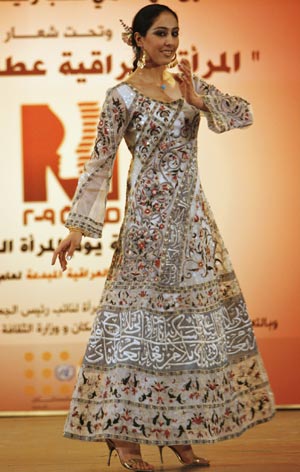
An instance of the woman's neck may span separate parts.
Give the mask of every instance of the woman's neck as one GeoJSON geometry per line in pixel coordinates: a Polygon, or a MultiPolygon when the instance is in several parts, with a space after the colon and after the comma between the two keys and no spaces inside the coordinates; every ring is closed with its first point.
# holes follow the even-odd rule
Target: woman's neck
{"type": "Polygon", "coordinates": [[[142,69],[137,69],[132,75],[135,79],[144,84],[153,84],[160,85],[167,82],[171,80],[172,76],[165,66],[161,66],[153,67],[146,66],[142,69]]]}

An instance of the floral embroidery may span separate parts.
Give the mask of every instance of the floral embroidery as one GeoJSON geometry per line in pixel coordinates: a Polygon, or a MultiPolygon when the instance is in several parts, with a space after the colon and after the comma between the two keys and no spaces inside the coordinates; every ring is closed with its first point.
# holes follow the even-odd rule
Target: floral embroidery
{"type": "Polygon", "coordinates": [[[114,369],[101,371],[84,364],[80,371],[68,422],[65,429],[65,436],[88,440],[100,441],[108,437],[112,437],[149,444],[160,444],[209,443],[239,435],[246,429],[271,418],[275,412],[268,388],[268,379],[262,374],[263,368],[258,355],[246,359],[242,359],[238,363],[226,366],[213,373],[190,371],[177,372],[173,374],[159,374],[116,365],[114,369]]]}
{"type": "MultiPolygon", "coordinates": [[[[64,434],[68,437],[96,441],[111,437],[151,444],[180,444],[218,441],[239,435],[248,428],[272,418],[274,414],[274,399],[257,346],[246,304],[228,254],[200,182],[197,159],[197,136],[200,119],[199,110],[182,100],[166,103],[149,99],[124,83],[109,90],[101,115],[94,152],[79,182],[67,225],[82,227],[91,236],[101,236],[106,200],[113,163],[119,142],[123,135],[132,154],[132,161],[128,177],[125,214],[119,237],[74,392],[64,434]]],[[[252,124],[252,117],[248,102],[238,97],[231,97],[195,77],[196,90],[203,95],[209,111],[205,113],[209,127],[217,133],[252,124]]]]}

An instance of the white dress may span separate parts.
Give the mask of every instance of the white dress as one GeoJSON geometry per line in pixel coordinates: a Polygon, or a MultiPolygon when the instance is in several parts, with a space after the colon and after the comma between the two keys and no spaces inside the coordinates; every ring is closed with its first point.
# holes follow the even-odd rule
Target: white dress
{"type": "MultiPolygon", "coordinates": [[[[199,110],[180,99],[166,103],[147,97],[130,85],[122,83],[108,90],[101,114],[94,151],[80,179],[66,226],[80,227],[87,236],[101,237],[107,196],[114,160],[120,141],[124,137],[132,156],[127,183],[126,209],[117,245],[77,381],[64,431],[66,437],[95,441],[113,438],[148,444],[178,444],[209,443],[237,436],[254,425],[270,420],[275,412],[273,395],[257,345],[247,307],[225,246],[200,182],[197,160],[197,137],[200,118],[199,110]]],[[[202,95],[209,112],[205,112],[209,128],[218,133],[251,125],[252,115],[247,100],[226,94],[194,76],[196,91],[202,95]]]]}

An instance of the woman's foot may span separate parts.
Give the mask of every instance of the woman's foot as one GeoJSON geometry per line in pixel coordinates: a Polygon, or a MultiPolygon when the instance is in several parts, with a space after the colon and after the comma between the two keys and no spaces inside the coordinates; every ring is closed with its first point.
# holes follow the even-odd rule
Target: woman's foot
{"type": "Polygon", "coordinates": [[[126,468],[136,471],[148,471],[146,472],[154,471],[154,466],[146,462],[142,459],[140,447],[139,443],[134,443],[126,441],[117,440],[113,439],[114,440],[108,440],[108,446],[111,447],[109,443],[113,444],[118,453],[121,464],[126,468]]]}
{"type": "Polygon", "coordinates": [[[174,451],[178,458],[183,464],[188,465],[209,466],[209,461],[206,459],[196,456],[195,455],[191,446],[192,445],[172,445],[171,448],[174,451]]]}

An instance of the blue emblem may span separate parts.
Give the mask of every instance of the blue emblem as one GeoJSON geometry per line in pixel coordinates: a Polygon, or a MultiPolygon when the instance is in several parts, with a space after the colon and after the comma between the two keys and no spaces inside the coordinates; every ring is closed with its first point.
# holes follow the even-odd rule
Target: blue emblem
{"type": "Polygon", "coordinates": [[[76,366],[65,364],[60,364],[55,367],[55,375],[58,380],[63,381],[68,381],[72,379],[75,375],[76,370],[75,367],[76,366]]]}

